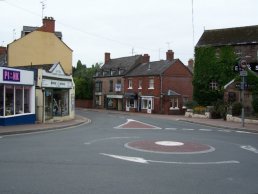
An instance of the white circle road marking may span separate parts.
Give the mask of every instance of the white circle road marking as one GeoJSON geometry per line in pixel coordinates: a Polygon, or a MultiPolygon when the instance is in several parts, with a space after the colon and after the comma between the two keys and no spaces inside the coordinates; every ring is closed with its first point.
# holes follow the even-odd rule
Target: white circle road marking
{"type": "Polygon", "coordinates": [[[165,146],[182,146],[185,144],[181,142],[169,141],[158,141],[156,142],[155,143],[155,144],[165,146]]]}

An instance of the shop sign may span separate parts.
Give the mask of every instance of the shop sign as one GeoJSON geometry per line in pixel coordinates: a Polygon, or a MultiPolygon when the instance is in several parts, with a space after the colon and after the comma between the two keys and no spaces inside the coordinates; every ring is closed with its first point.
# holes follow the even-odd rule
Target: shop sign
{"type": "Polygon", "coordinates": [[[20,82],[20,71],[11,70],[3,69],[3,80],[5,81],[20,82]]]}
{"type": "Polygon", "coordinates": [[[120,92],[122,89],[122,88],[121,84],[115,84],[115,90],[116,92],[120,92]]]}
{"type": "Polygon", "coordinates": [[[42,82],[42,87],[46,87],[59,88],[72,88],[72,82],[70,81],[54,80],[47,79],[43,79],[42,82]]]}

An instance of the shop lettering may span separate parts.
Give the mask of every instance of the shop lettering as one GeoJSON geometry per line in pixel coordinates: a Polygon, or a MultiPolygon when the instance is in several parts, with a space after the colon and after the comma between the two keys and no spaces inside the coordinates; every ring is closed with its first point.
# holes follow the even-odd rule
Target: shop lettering
{"type": "Polygon", "coordinates": [[[3,80],[6,81],[20,82],[20,72],[18,71],[8,70],[4,69],[3,72],[3,80]]]}

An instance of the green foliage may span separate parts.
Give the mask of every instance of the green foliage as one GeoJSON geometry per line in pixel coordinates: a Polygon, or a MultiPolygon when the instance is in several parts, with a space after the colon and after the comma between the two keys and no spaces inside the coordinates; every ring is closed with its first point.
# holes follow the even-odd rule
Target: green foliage
{"type": "Polygon", "coordinates": [[[188,109],[192,109],[198,105],[199,104],[195,101],[187,101],[185,104],[186,108],[188,109]]]}
{"type": "Polygon", "coordinates": [[[218,101],[213,104],[214,105],[212,110],[211,111],[211,118],[213,119],[224,118],[222,119],[226,120],[227,111],[228,107],[229,106],[222,101],[224,100],[216,100],[218,101]]]}
{"type": "Polygon", "coordinates": [[[235,116],[240,116],[241,114],[242,107],[241,103],[237,102],[234,102],[232,105],[232,115],[235,116]]]}
{"type": "Polygon", "coordinates": [[[77,99],[92,99],[93,97],[93,77],[98,69],[100,68],[100,64],[98,63],[97,63],[90,68],[87,68],[86,65],[83,65],[80,60],[77,63],[77,67],[75,68],[73,68],[73,76],[76,88],[75,93],[76,100],[77,99]]]}
{"type": "Polygon", "coordinates": [[[193,82],[194,89],[193,92],[193,96],[194,100],[198,102],[198,104],[206,106],[214,103],[219,99],[223,100],[223,86],[233,79],[236,74],[233,70],[233,66],[236,64],[237,58],[232,48],[228,46],[219,48],[211,47],[200,47],[195,49],[195,62],[193,82]],[[216,81],[218,84],[218,89],[214,90],[210,89],[209,85],[212,81],[216,81]]]}

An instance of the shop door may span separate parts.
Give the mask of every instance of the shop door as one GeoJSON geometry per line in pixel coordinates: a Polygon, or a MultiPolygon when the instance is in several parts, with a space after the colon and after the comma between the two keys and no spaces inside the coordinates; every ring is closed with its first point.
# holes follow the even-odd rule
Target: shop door
{"type": "Polygon", "coordinates": [[[122,100],[120,99],[118,99],[118,111],[122,111],[122,100]]]}
{"type": "Polygon", "coordinates": [[[46,89],[45,92],[45,120],[49,120],[53,118],[53,110],[52,112],[53,108],[53,90],[46,89]]]}

